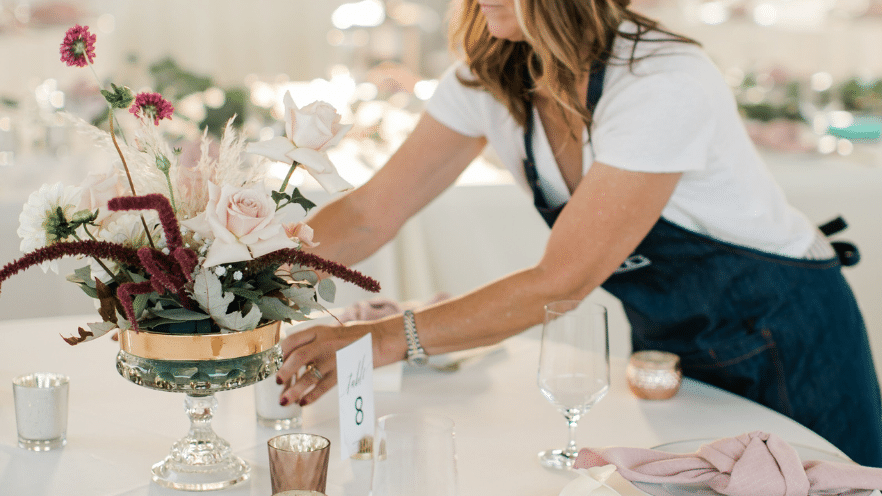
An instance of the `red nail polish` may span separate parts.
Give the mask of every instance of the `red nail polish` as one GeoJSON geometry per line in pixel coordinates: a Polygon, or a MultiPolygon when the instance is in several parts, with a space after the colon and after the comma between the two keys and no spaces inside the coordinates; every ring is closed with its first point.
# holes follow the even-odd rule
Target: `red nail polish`
{"type": "Polygon", "coordinates": [[[276,378],[276,382],[278,385],[282,385],[284,382],[284,381],[281,377],[277,376],[276,378]]]}
{"type": "Polygon", "coordinates": [[[279,402],[281,406],[286,406],[289,402],[288,398],[284,397],[282,397],[279,402]]]}
{"type": "Polygon", "coordinates": [[[306,401],[305,399],[298,402],[298,405],[302,407],[306,405],[306,401]]]}

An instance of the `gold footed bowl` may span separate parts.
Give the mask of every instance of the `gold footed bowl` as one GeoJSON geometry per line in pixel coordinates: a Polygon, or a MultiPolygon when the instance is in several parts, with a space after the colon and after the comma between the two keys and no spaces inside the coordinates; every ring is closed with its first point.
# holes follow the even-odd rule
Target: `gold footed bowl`
{"type": "Polygon", "coordinates": [[[228,442],[217,436],[210,425],[218,402],[213,393],[251,385],[268,377],[279,369],[283,360],[280,344],[280,322],[275,322],[250,331],[207,334],[170,334],[128,330],[119,332],[120,351],[117,357],[117,369],[122,377],[140,386],[163,391],[186,393],[185,409],[190,420],[189,434],[173,444],[168,457],[152,466],[153,481],[162,486],[185,491],[204,491],[222,489],[246,481],[250,476],[250,466],[243,460],[233,454],[228,442]]]}

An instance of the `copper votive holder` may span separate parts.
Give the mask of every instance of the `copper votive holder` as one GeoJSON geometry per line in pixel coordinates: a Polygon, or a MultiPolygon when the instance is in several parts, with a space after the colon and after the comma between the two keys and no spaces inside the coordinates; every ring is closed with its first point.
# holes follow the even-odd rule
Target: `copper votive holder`
{"type": "Polygon", "coordinates": [[[627,382],[632,393],[639,398],[643,399],[658,400],[671,398],[678,392],[682,379],[682,372],[679,356],[669,352],[649,350],[632,353],[626,371],[627,382]]]}

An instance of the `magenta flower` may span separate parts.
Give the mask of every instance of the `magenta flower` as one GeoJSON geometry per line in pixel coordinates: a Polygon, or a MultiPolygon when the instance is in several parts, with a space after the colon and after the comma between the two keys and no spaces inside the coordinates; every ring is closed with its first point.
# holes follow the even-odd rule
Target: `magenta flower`
{"type": "Polygon", "coordinates": [[[144,92],[138,94],[135,99],[134,105],[129,109],[130,113],[143,118],[153,118],[154,124],[158,126],[160,120],[166,118],[171,119],[174,110],[173,106],[158,93],[150,93],[144,92]]]}
{"type": "Polygon", "coordinates": [[[90,33],[88,26],[81,26],[77,24],[66,32],[65,38],[60,47],[61,61],[65,62],[68,66],[84,67],[93,62],[95,55],[95,47],[96,35],[90,33]]]}

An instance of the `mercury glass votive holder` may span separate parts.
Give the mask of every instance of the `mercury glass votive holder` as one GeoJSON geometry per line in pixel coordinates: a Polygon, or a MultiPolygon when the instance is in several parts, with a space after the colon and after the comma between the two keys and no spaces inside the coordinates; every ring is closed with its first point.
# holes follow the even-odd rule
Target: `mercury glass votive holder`
{"type": "Polygon", "coordinates": [[[18,434],[18,443],[20,447],[34,451],[48,451],[65,446],[68,417],[69,378],[65,375],[50,373],[33,373],[16,377],[13,381],[15,412],[18,434]]]}
{"type": "Polygon", "coordinates": [[[627,382],[631,392],[639,398],[644,399],[658,400],[671,398],[678,392],[682,379],[682,372],[679,355],[667,352],[652,350],[646,350],[633,353],[629,360],[626,371],[627,382]]]}

